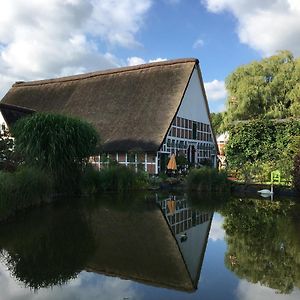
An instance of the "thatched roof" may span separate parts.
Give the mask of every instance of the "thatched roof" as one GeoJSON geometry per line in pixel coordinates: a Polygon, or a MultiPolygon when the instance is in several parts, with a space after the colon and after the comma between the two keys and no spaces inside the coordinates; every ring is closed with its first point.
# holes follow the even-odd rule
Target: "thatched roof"
{"type": "MultiPolygon", "coordinates": [[[[173,234],[161,210],[157,207],[150,209],[135,211],[131,210],[119,211],[102,206],[104,207],[98,207],[92,211],[86,211],[86,218],[91,226],[97,247],[95,254],[87,263],[86,270],[110,276],[116,276],[124,279],[128,279],[156,286],[191,292],[195,290],[198,282],[195,282],[191,277],[186,266],[184,259],[173,234]]],[[[206,250],[200,244],[199,251],[206,250]]]]}
{"type": "Polygon", "coordinates": [[[19,119],[23,117],[27,116],[36,112],[35,110],[30,109],[13,105],[2,103],[0,103],[1,107],[1,111],[4,116],[5,114],[5,119],[10,123],[8,124],[14,123],[19,119]]]}
{"type": "Polygon", "coordinates": [[[3,99],[0,105],[1,110],[8,124],[16,120],[16,115],[12,116],[8,113],[8,107],[1,107],[2,103],[41,112],[54,112],[79,117],[93,124],[100,134],[104,147],[104,151],[128,151],[132,150],[151,151],[157,151],[161,145],[168,131],[170,125],[180,105],[194,68],[197,67],[201,77],[197,59],[181,59],[116,69],[48,80],[15,83],[3,99]]]}

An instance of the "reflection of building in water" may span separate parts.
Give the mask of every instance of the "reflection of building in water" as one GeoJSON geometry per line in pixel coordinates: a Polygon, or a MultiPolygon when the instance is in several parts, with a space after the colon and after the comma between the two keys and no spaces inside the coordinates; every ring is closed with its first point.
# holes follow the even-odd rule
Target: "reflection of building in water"
{"type": "Polygon", "coordinates": [[[183,232],[193,227],[203,223],[209,221],[211,217],[211,213],[205,212],[199,212],[201,211],[191,209],[188,205],[185,199],[176,200],[176,195],[169,198],[158,202],[159,203],[164,214],[169,222],[171,228],[175,235],[183,232]]]}
{"type": "Polygon", "coordinates": [[[195,288],[197,287],[205,251],[213,213],[209,212],[202,212],[198,210],[195,210],[188,206],[188,204],[186,200],[182,198],[177,200],[175,196],[159,201],[162,210],[176,238],[180,250],[195,288]]]}
{"type": "MultiPolygon", "coordinates": [[[[35,218],[30,218],[30,226],[25,231],[22,221],[16,229],[6,228],[1,228],[0,237],[0,248],[13,254],[17,253],[22,256],[28,266],[52,265],[47,279],[50,284],[60,282],[70,274],[74,277],[80,270],[122,278],[155,286],[183,291],[192,292],[196,289],[204,254],[210,221],[199,224],[201,213],[187,212],[186,216],[190,216],[190,226],[185,226],[185,231],[174,235],[166,218],[156,202],[152,200],[134,202],[129,206],[127,202],[119,206],[115,206],[110,202],[108,206],[100,201],[96,204],[82,207],[65,207],[65,211],[51,212],[45,211],[45,221],[39,232],[39,236],[48,240],[36,254],[36,243],[31,243],[31,239],[35,236],[35,229],[41,218],[40,211],[35,218]],[[74,228],[72,224],[80,224],[80,239],[76,234],[73,238],[70,234],[74,228]],[[22,240],[27,246],[20,251],[19,243],[14,243],[19,240],[22,231],[22,240]],[[3,239],[3,232],[9,232],[7,239],[3,239]],[[65,236],[71,237],[63,244],[65,236]],[[64,263],[51,264],[54,260],[64,263]],[[28,256],[28,252],[35,255],[28,256]],[[65,219],[67,215],[72,218],[65,219]],[[61,243],[56,243],[58,238],[61,243]],[[76,252],[74,249],[81,250],[76,252]]],[[[44,279],[37,278],[37,273],[29,269],[18,268],[18,278],[39,287],[45,283],[44,279]]],[[[174,201],[169,208],[175,212],[179,210],[189,210],[184,201],[174,201]]],[[[17,266],[21,266],[17,260],[17,266]]]]}

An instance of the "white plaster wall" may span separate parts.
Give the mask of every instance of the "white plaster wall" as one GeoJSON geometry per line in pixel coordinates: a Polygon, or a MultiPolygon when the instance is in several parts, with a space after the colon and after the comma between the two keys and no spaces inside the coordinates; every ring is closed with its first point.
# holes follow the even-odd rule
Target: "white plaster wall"
{"type": "MultiPolygon", "coordinates": [[[[176,235],[176,238],[190,274],[193,280],[196,280],[197,275],[202,256],[205,252],[206,248],[206,240],[212,219],[208,219],[210,220],[203,223],[193,227],[185,231],[187,235],[187,239],[184,243],[180,241],[180,234],[176,235]]],[[[208,216],[211,217],[211,215],[208,216]]]]}
{"type": "Polygon", "coordinates": [[[4,122],[5,126],[7,126],[5,121],[2,115],[1,110],[0,113],[0,131],[2,129],[2,125],[4,122]]]}
{"type": "Polygon", "coordinates": [[[4,119],[0,110],[0,123],[1,125],[4,121],[4,119]]]}
{"type": "Polygon", "coordinates": [[[209,119],[207,112],[204,98],[203,93],[201,88],[200,79],[198,73],[196,69],[194,70],[182,102],[177,115],[180,117],[208,124],[210,124],[209,119]]]}

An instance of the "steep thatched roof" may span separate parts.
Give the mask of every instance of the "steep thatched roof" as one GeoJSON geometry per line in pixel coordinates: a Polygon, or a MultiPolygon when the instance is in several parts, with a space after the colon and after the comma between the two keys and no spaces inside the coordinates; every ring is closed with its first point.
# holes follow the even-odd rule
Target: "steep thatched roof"
{"type": "Polygon", "coordinates": [[[79,117],[93,124],[99,132],[103,142],[105,151],[127,151],[132,150],[157,151],[162,143],[175,114],[178,110],[194,68],[199,68],[197,59],[182,59],[178,60],[167,61],[86,74],[55,79],[30,82],[17,82],[4,97],[1,103],[6,104],[6,108],[2,106],[1,110],[7,122],[11,123],[15,119],[9,119],[8,105],[25,108],[40,112],[49,112],[60,113],[79,117]]]}
{"type": "MultiPolygon", "coordinates": [[[[85,269],[89,271],[136,281],[156,286],[191,292],[195,290],[198,282],[194,282],[189,273],[182,255],[175,238],[162,212],[157,206],[150,209],[136,211],[132,210],[119,211],[102,206],[85,212],[85,216],[93,231],[93,235],[97,246],[94,256],[91,257],[85,269]]],[[[206,250],[200,244],[199,251],[206,250]]]]}

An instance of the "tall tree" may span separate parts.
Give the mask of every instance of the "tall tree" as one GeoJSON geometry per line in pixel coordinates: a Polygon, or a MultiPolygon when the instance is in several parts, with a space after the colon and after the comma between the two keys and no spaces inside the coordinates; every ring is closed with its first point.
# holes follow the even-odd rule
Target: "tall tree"
{"type": "Polygon", "coordinates": [[[215,134],[221,134],[223,131],[223,123],[224,113],[220,112],[218,113],[211,113],[210,116],[212,124],[212,127],[215,134]]]}
{"type": "Polygon", "coordinates": [[[254,119],[262,116],[270,118],[300,117],[300,59],[295,59],[290,51],[282,51],[275,55],[264,59],[260,61],[256,61],[249,64],[238,67],[234,72],[230,74],[226,80],[226,87],[228,92],[227,107],[227,116],[226,121],[229,123],[236,120],[243,120],[254,119]]]}

